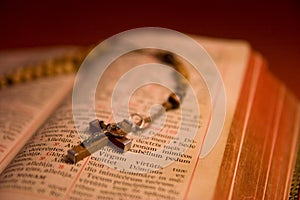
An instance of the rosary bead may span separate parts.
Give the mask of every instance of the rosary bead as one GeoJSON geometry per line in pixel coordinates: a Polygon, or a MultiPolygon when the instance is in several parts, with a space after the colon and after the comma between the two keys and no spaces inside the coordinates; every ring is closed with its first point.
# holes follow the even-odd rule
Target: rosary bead
{"type": "Polygon", "coordinates": [[[163,103],[163,107],[168,111],[168,110],[175,109],[179,108],[180,104],[180,100],[178,96],[174,93],[170,94],[170,95],[168,99],[168,101],[163,103]]]}
{"type": "Polygon", "coordinates": [[[174,93],[173,93],[169,96],[168,100],[172,105],[172,109],[177,109],[180,105],[180,100],[176,94],[174,93]]]}

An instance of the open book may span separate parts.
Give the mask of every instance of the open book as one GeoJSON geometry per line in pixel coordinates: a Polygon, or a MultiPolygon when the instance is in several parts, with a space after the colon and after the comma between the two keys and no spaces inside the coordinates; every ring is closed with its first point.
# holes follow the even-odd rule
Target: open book
{"type": "MultiPolygon", "coordinates": [[[[1,89],[0,97],[0,199],[172,199],[239,199],[243,198],[260,199],[283,199],[288,197],[297,154],[300,116],[299,102],[280,82],[269,73],[262,55],[253,51],[246,41],[194,37],[208,52],[218,67],[225,86],[226,98],[226,117],[220,137],[210,153],[200,158],[201,148],[204,142],[210,118],[209,114],[214,107],[210,103],[204,83],[200,76],[196,76],[191,66],[186,67],[192,76],[190,81],[198,101],[201,113],[197,134],[184,153],[175,159],[176,148],[163,151],[173,162],[168,166],[144,173],[133,173],[115,169],[106,164],[124,160],[121,153],[108,146],[75,164],[68,163],[64,158],[68,150],[80,143],[81,139],[74,124],[72,112],[72,90],[75,74],[59,75],[43,78],[1,89]],[[95,154],[107,155],[105,159],[99,159],[95,154]]],[[[97,117],[107,122],[113,121],[111,114],[111,96],[114,85],[130,67],[149,62],[154,62],[153,58],[146,55],[137,55],[133,53],[118,59],[108,70],[102,83],[105,87],[98,87],[96,95],[96,103],[97,117]]],[[[150,138],[134,140],[130,152],[147,154],[150,160],[157,159],[155,152],[176,138],[176,125],[182,120],[187,124],[193,118],[179,119],[180,110],[168,112],[167,129],[163,129],[150,138]]],[[[58,48],[4,52],[0,56],[0,65],[12,67],[55,57],[73,49],[72,48],[58,48]]],[[[166,98],[164,94],[168,94],[165,89],[150,85],[139,89],[129,103],[131,110],[148,112],[149,105],[162,102],[166,98]]],[[[142,168],[152,163],[137,162],[133,167],[142,168]]],[[[181,143],[177,145],[185,145],[190,143],[181,143]]]]}

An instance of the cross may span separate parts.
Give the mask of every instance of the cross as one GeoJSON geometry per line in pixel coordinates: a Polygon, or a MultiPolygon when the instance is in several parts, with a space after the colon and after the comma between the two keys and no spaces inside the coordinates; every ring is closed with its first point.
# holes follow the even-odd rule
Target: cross
{"type": "Polygon", "coordinates": [[[126,151],[130,149],[132,142],[131,138],[126,137],[128,133],[137,130],[136,123],[131,122],[130,120],[124,119],[123,121],[116,123],[105,124],[104,121],[100,121],[97,119],[89,122],[89,131],[92,132],[92,135],[78,145],[68,151],[67,157],[71,162],[76,163],[88,156],[89,156],[96,151],[108,145],[108,141],[109,141],[124,151],[126,151]]]}
{"type": "Polygon", "coordinates": [[[89,129],[92,134],[89,138],[85,140],[81,143],[68,151],[67,157],[71,162],[76,163],[100,149],[108,145],[108,141],[115,145],[124,151],[126,151],[130,149],[132,141],[130,138],[126,137],[129,133],[134,133],[142,130],[148,127],[151,122],[157,117],[160,116],[163,110],[169,111],[167,110],[177,109],[180,105],[180,99],[175,93],[171,93],[167,101],[162,104],[162,108],[158,112],[151,116],[144,118],[140,114],[135,113],[130,116],[130,120],[124,119],[123,121],[116,123],[105,124],[104,121],[94,120],[89,123],[89,129]]]}

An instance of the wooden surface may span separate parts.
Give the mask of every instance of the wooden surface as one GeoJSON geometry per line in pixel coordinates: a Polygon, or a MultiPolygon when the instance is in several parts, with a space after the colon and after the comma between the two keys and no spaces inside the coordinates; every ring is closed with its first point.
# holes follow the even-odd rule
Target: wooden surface
{"type": "Polygon", "coordinates": [[[95,44],[99,41],[122,31],[133,28],[147,26],[156,26],[174,29],[182,32],[217,37],[247,39],[253,47],[263,54],[269,62],[271,71],[282,80],[300,97],[300,78],[298,78],[300,70],[300,3],[295,0],[289,0],[278,3],[274,1],[244,1],[240,2],[226,1],[226,4],[213,1],[209,3],[186,1],[179,3],[175,1],[132,1],[124,3],[103,3],[103,1],[43,1],[30,1],[0,0],[0,49],[69,44],[82,45],[95,44]]]}

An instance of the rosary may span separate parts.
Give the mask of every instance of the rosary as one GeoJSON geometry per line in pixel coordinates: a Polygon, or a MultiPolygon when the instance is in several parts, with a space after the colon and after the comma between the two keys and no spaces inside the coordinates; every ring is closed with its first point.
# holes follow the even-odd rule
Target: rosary
{"type": "MultiPolygon", "coordinates": [[[[153,56],[161,62],[174,68],[181,75],[175,74],[176,82],[175,92],[170,94],[167,100],[161,104],[163,109],[156,113],[144,118],[138,113],[131,114],[129,118],[117,123],[113,123],[105,124],[104,121],[94,120],[89,123],[89,130],[91,133],[90,137],[73,148],[68,150],[66,158],[73,163],[76,163],[85,158],[105,146],[107,146],[109,141],[116,146],[125,152],[129,150],[133,140],[127,137],[131,133],[136,133],[145,130],[151,123],[154,120],[159,116],[163,110],[167,111],[179,108],[181,102],[185,96],[188,78],[188,74],[184,66],[174,54],[166,51],[160,51],[155,53],[149,53],[153,56]]],[[[72,73],[77,71],[85,56],[89,50],[90,49],[81,49],[69,55],[57,58],[34,65],[29,65],[0,76],[0,89],[6,87],[20,83],[25,82],[44,77],[60,74],[72,73]]],[[[148,53],[142,50],[138,50],[137,53],[148,53]]]]}
{"type": "MultiPolygon", "coordinates": [[[[104,121],[94,120],[89,123],[89,131],[91,132],[91,136],[73,148],[68,150],[66,158],[73,163],[76,163],[109,144],[108,141],[124,151],[131,149],[132,139],[128,138],[128,134],[140,132],[146,129],[152,121],[160,115],[162,110],[161,110],[156,113],[144,118],[137,113],[131,114],[129,119],[125,119],[120,122],[116,123],[105,124],[104,121]]],[[[42,63],[38,63],[14,70],[7,74],[0,75],[0,89],[24,82],[32,81],[39,78],[62,74],[73,73],[77,71],[90,48],[83,48],[68,55],[65,55],[42,63]]],[[[158,59],[159,61],[172,67],[182,76],[175,74],[176,82],[175,92],[170,94],[167,100],[161,104],[163,109],[167,111],[179,108],[182,101],[185,95],[187,86],[188,74],[184,66],[175,55],[167,51],[160,51],[155,53],[151,52],[150,55],[158,59]]],[[[142,50],[136,50],[135,53],[149,54],[149,52],[142,50]]]]}
{"type": "MultiPolygon", "coordinates": [[[[131,147],[132,139],[127,136],[131,133],[135,133],[140,132],[144,130],[159,116],[160,116],[163,110],[167,111],[179,108],[180,104],[184,97],[186,93],[187,84],[188,76],[187,72],[182,63],[172,53],[165,51],[158,51],[160,52],[150,54],[163,63],[168,65],[174,68],[179,74],[175,74],[176,80],[176,86],[175,91],[171,93],[166,101],[161,104],[162,108],[161,110],[155,113],[150,116],[144,117],[137,113],[131,114],[129,118],[116,123],[109,123],[107,124],[103,121],[96,119],[89,123],[89,130],[91,133],[90,137],[89,137],[78,145],[73,148],[68,150],[67,155],[68,160],[72,162],[72,163],[76,163],[85,158],[89,156],[93,153],[108,145],[109,141],[124,152],[129,150],[131,147]]],[[[146,53],[142,50],[136,51],[140,53],[146,53]]]]}

